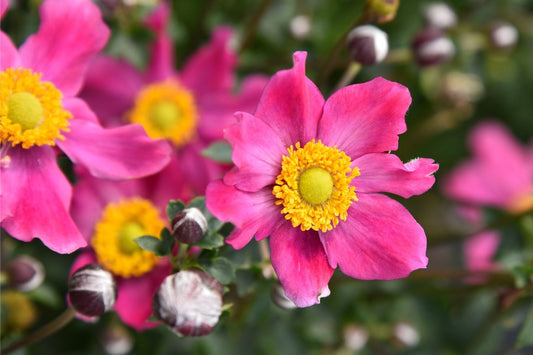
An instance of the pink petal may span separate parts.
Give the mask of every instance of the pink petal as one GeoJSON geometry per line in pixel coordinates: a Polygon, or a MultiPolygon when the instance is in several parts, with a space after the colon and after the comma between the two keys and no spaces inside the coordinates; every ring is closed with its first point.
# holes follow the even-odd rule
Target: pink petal
{"type": "MultiPolygon", "coordinates": [[[[9,37],[2,31],[0,31],[0,54],[1,52],[0,61],[0,70],[4,71],[8,68],[15,68],[20,66],[20,58],[18,52],[16,48],[9,37]]],[[[7,0],[5,3],[7,4],[7,0]]]]}
{"type": "Polygon", "coordinates": [[[293,55],[294,65],[292,69],[279,71],[271,78],[264,91],[254,115],[261,119],[271,127],[281,139],[285,146],[289,146],[299,142],[303,145],[316,137],[318,121],[321,115],[324,102],[323,96],[313,82],[305,76],[305,68],[306,52],[297,52],[293,55]]]}
{"type": "Polygon", "coordinates": [[[353,165],[359,167],[361,175],[354,179],[353,183],[356,187],[356,191],[365,192],[387,192],[396,194],[406,198],[424,193],[434,184],[435,180],[433,173],[438,169],[438,165],[431,159],[418,158],[403,164],[396,155],[384,153],[374,153],[364,155],[353,162],[353,165]]]}
{"type": "Polygon", "coordinates": [[[328,287],[328,283],[335,270],[329,266],[327,258],[317,233],[318,232],[310,231],[303,232],[299,228],[295,228],[289,223],[284,223],[277,231],[272,234],[270,238],[271,256],[272,265],[278,276],[288,298],[292,300],[298,307],[305,307],[313,305],[320,302],[319,298],[326,297],[331,293],[328,287]]]}
{"type": "Polygon", "coordinates": [[[99,125],[99,121],[97,117],[85,101],[76,97],[69,97],[62,99],[63,103],[64,109],[72,113],[75,118],[90,122],[99,125]]]}
{"type": "Polygon", "coordinates": [[[225,185],[221,180],[217,180],[210,183],[207,188],[206,195],[206,205],[209,211],[220,220],[225,221],[229,221],[235,225],[235,229],[225,241],[237,249],[244,247],[255,235],[257,240],[263,239],[272,233],[281,225],[287,223],[281,214],[279,206],[275,206],[275,198],[270,189],[264,189],[253,193],[249,193],[238,190],[233,186],[225,185]]]}
{"type": "Polygon", "coordinates": [[[251,115],[240,112],[236,114],[239,123],[230,127],[226,131],[226,137],[231,144],[233,149],[232,154],[232,159],[237,168],[227,173],[224,177],[224,182],[229,185],[234,185],[239,189],[252,192],[257,191],[265,186],[274,184],[275,180],[281,169],[282,156],[287,154],[287,149],[282,143],[279,136],[264,122],[251,115]]]}
{"type": "Polygon", "coordinates": [[[149,273],[139,277],[134,277],[127,279],[120,279],[117,281],[118,291],[118,296],[115,305],[115,310],[121,319],[126,325],[130,326],[139,331],[144,329],[151,328],[158,325],[158,322],[149,322],[148,319],[152,314],[152,299],[165,277],[169,275],[171,271],[171,265],[166,259],[149,273]]]}
{"type": "Polygon", "coordinates": [[[151,45],[150,54],[150,61],[148,65],[147,79],[150,81],[162,81],[174,74],[174,50],[171,37],[169,35],[166,27],[168,23],[171,11],[170,6],[167,2],[161,2],[159,6],[153,11],[145,21],[146,25],[154,31],[156,36],[155,40],[151,45]]]}
{"type": "Polygon", "coordinates": [[[406,126],[404,116],[411,102],[411,98],[408,89],[401,85],[379,77],[369,82],[347,86],[334,93],[325,103],[323,116],[320,121],[318,131],[318,137],[326,145],[331,146],[335,145],[353,159],[368,153],[376,153],[396,150],[398,146],[398,135],[406,131],[406,126]]]}
{"type": "Polygon", "coordinates": [[[56,156],[52,148],[45,146],[26,149],[17,147],[9,149],[7,155],[11,158],[8,167],[2,167],[2,194],[0,198],[0,204],[2,208],[2,227],[14,238],[27,242],[37,237],[50,249],[59,253],[69,253],[88,245],[72,220],[68,212],[71,196],[71,186],[56,164],[56,156]]]}
{"type": "Polygon", "coordinates": [[[0,0],[0,18],[2,18],[7,10],[9,4],[9,0],[0,0]]]}
{"type": "Polygon", "coordinates": [[[268,81],[267,77],[260,75],[253,75],[248,77],[244,80],[240,94],[235,95],[231,92],[224,92],[209,95],[208,100],[203,100],[200,107],[198,107],[201,118],[199,124],[198,131],[200,136],[207,141],[219,140],[223,139],[223,130],[235,122],[234,113],[238,111],[249,112],[255,112],[258,103],[264,88],[268,81]]]}
{"type": "Polygon", "coordinates": [[[426,237],[422,228],[402,205],[388,197],[380,194],[372,194],[360,193],[358,196],[359,200],[353,203],[348,212],[348,218],[331,231],[326,233],[320,233],[321,240],[324,246],[331,267],[339,266],[343,273],[356,279],[376,279],[387,280],[405,277],[413,270],[426,267],[428,261],[426,255],[426,237]]]}
{"type": "Polygon", "coordinates": [[[181,73],[183,83],[194,92],[197,99],[201,102],[206,100],[208,101],[210,96],[218,92],[228,92],[232,89],[234,78],[234,72],[237,61],[237,58],[234,52],[230,47],[229,43],[233,33],[232,29],[228,27],[219,27],[213,33],[211,41],[205,46],[201,48],[188,59],[181,73]]]}
{"type": "Polygon", "coordinates": [[[73,119],[70,124],[71,131],[63,135],[67,138],[63,141],[57,141],[60,147],[74,163],[81,164],[88,168],[94,176],[102,178],[115,179],[134,178],[149,175],[159,171],[169,162],[170,146],[166,141],[149,139],[141,125],[127,125],[115,128],[105,129],[96,124],[79,119],[73,119]]]}
{"type": "Polygon", "coordinates": [[[98,56],[89,67],[84,85],[79,96],[83,98],[98,115],[101,122],[104,127],[113,127],[123,125],[125,113],[133,107],[134,101],[144,84],[142,76],[136,68],[124,60],[119,60],[106,56],[98,56]]]}
{"type": "Polygon", "coordinates": [[[88,242],[92,236],[96,223],[101,219],[103,211],[109,203],[118,201],[124,198],[135,196],[142,196],[141,182],[137,179],[118,181],[95,178],[84,168],[79,165],[75,166],[76,182],[73,191],[73,196],[70,211],[73,219],[88,242]]]}
{"type": "Polygon", "coordinates": [[[98,7],[90,1],[84,0],[46,0],[40,7],[40,15],[41,23],[38,32],[27,39],[20,49],[22,65],[35,71],[44,73],[42,79],[50,81],[66,96],[74,96],[80,89],[86,69],[90,59],[103,48],[109,36],[109,30],[102,20],[98,7]]]}
{"type": "Polygon", "coordinates": [[[98,262],[94,253],[91,249],[87,248],[82,251],[76,258],[73,263],[70,270],[69,275],[71,275],[79,269],[86,265],[98,262]]]}
{"type": "Polygon", "coordinates": [[[496,263],[492,260],[498,248],[500,241],[499,233],[495,231],[486,231],[470,237],[465,241],[464,248],[464,256],[466,265],[469,270],[476,271],[487,271],[496,268],[496,263]]]}

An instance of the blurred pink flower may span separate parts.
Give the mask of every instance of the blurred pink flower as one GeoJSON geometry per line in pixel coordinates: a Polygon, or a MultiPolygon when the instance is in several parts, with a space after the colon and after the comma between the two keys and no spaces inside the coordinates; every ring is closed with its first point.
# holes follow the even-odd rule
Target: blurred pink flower
{"type": "Polygon", "coordinates": [[[226,241],[236,248],[242,248],[255,236],[258,241],[270,235],[271,262],[287,295],[299,308],[319,303],[319,298],[329,295],[328,282],[337,266],[347,275],[360,279],[394,279],[407,276],[412,270],[427,267],[426,238],[422,228],[402,205],[379,192],[395,193],[405,198],[426,192],[435,183],[433,174],[439,167],[430,159],[415,159],[404,165],[394,154],[382,153],[398,149],[398,135],[406,131],[404,116],[412,100],[406,87],[380,78],[340,89],[325,102],[317,87],[305,76],[306,52],[296,52],[294,56],[294,68],[275,73],[267,85],[254,115],[242,112],[237,114],[238,123],[226,129],[226,136],[233,148],[233,160],[236,167],[221,179],[209,184],[206,197],[207,208],[219,219],[232,222],[236,227],[226,241]]]}
{"type": "MultiPolygon", "coordinates": [[[[111,129],[102,128],[97,118],[84,101],[76,97],[81,85],[89,62],[104,46],[109,36],[109,30],[103,22],[98,8],[89,0],[75,0],[69,1],[45,0],[40,7],[41,24],[37,33],[29,37],[18,51],[6,34],[0,31],[1,72],[0,123],[1,131],[0,166],[1,172],[0,199],[0,225],[13,237],[26,242],[38,237],[49,248],[60,253],[68,253],[87,245],[68,213],[72,191],[71,185],[56,164],[57,152],[56,145],[75,163],[85,166],[96,176],[114,179],[120,179],[143,176],[154,173],[164,167],[169,161],[169,147],[166,141],[155,141],[149,138],[138,124],[111,129]]],[[[8,1],[1,0],[0,16],[7,11],[8,1]]]]}
{"type": "Polygon", "coordinates": [[[117,283],[118,295],[114,309],[125,324],[139,331],[160,324],[148,320],[152,313],[152,299],[164,278],[171,273],[171,265],[166,257],[160,258],[132,244],[134,238],[144,235],[158,235],[166,220],[164,212],[155,207],[143,190],[143,185],[139,180],[115,181],[94,178],[83,169],[77,169],[78,180],[74,190],[71,213],[83,234],[91,246],[83,251],[75,260],[71,269],[71,274],[85,265],[92,263],[98,263],[113,274],[117,283]]]}
{"type": "Polygon", "coordinates": [[[263,76],[253,75],[246,78],[242,84],[240,95],[234,93],[235,70],[237,58],[230,45],[232,30],[227,27],[219,27],[213,33],[211,41],[191,56],[179,72],[174,69],[174,49],[166,27],[171,13],[168,3],[162,2],[144,22],[155,34],[155,39],[151,46],[151,57],[145,72],[140,72],[126,61],[105,56],[99,56],[89,70],[82,95],[102,118],[107,126],[118,126],[128,122],[141,122],[150,136],[166,138],[174,144],[175,150],[171,163],[160,173],[149,178],[146,183],[154,189],[153,195],[162,207],[171,199],[187,200],[198,195],[203,195],[208,182],[220,177],[231,165],[218,163],[202,156],[201,152],[213,142],[223,139],[223,128],[233,122],[233,113],[238,110],[252,110],[256,106],[267,79],[263,76]]]}
{"type": "MultiPolygon", "coordinates": [[[[458,201],[462,206],[460,213],[469,221],[480,226],[482,222],[482,207],[488,207],[497,208],[512,213],[521,213],[533,208],[533,144],[526,148],[521,146],[506,128],[498,122],[489,121],[480,124],[473,130],[469,138],[470,149],[473,154],[473,158],[461,164],[451,172],[444,181],[444,193],[450,198],[458,201]]],[[[479,271],[492,269],[497,266],[492,260],[499,244],[499,234],[495,231],[486,231],[467,240],[464,250],[465,263],[469,269],[479,271]]]]}

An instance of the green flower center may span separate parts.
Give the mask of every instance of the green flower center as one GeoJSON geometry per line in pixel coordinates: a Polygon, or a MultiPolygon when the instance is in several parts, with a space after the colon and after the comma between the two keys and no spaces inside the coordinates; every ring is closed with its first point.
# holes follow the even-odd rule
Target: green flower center
{"type": "Polygon", "coordinates": [[[162,101],[153,105],[150,112],[150,117],[152,124],[156,127],[161,130],[166,130],[179,123],[181,119],[181,113],[178,107],[174,103],[166,101],[162,101]]]}
{"type": "Polygon", "coordinates": [[[141,225],[135,222],[127,222],[122,228],[119,235],[119,246],[122,252],[129,254],[134,254],[132,253],[142,250],[134,240],[135,239],[146,234],[144,230],[141,225]]]}
{"type": "Polygon", "coordinates": [[[331,197],[333,189],[333,181],[329,172],[324,169],[315,167],[306,170],[301,174],[298,183],[298,190],[302,198],[308,203],[312,205],[316,205],[324,203],[331,197]]]}
{"type": "Polygon", "coordinates": [[[43,115],[43,109],[40,102],[33,94],[26,92],[19,92],[11,95],[7,101],[8,113],[8,117],[12,123],[19,123],[23,131],[37,127],[42,123],[43,115]]]}

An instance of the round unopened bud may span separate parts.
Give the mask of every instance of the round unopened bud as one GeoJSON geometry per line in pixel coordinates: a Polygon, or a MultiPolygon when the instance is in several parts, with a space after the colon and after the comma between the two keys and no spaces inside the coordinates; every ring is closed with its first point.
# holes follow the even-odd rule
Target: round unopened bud
{"type": "Polygon", "coordinates": [[[417,330],[411,325],[405,322],[400,322],[395,325],[393,329],[393,333],[394,339],[402,345],[409,347],[413,347],[417,345],[420,340],[420,336],[417,330]]]}
{"type": "Polygon", "coordinates": [[[416,35],[412,43],[412,49],[417,63],[421,66],[428,66],[440,64],[452,58],[455,53],[455,47],[452,41],[440,30],[436,28],[427,28],[416,35]]]}
{"type": "Polygon", "coordinates": [[[171,221],[173,234],[177,239],[179,241],[183,243],[190,244],[194,243],[201,239],[201,238],[207,229],[207,220],[201,211],[197,208],[194,207],[185,209],[179,212],[171,221]]]}
{"type": "Polygon", "coordinates": [[[130,353],[133,347],[133,342],[132,338],[125,328],[119,325],[113,325],[105,330],[101,336],[100,341],[106,353],[112,355],[121,355],[130,353]]]}
{"type": "Polygon", "coordinates": [[[362,25],[356,27],[350,31],[347,37],[347,45],[351,59],[363,65],[372,65],[383,61],[388,53],[388,39],[386,33],[373,25],[362,25]]]}
{"type": "Polygon", "coordinates": [[[293,37],[297,39],[303,39],[307,38],[310,34],[311,30],[311,22],[308,16],[304,15],[298,15],[291,19],[289,26],[290,30],[293,37]]]}
{"type": "Polygon", "coordinates": [[[153,300],[153,310],[155,317],[162,321],[180,336],[200,336],[207,335],[217,323],[222,312],[222,307],[223,303],[222,298],[223,290],[221,284],[215,279],[206,273],[200,270],[181,270],[183,271],[167,276],[162,283],[153,300]]]}
{"type": "Polygon", "coordinates": [[[344,341],[345,347],[353,351],[358,351],[362,349],[367,344],[369,337],[368,331],[361,326],[354,324],[350,324],[345,327],[343,331],[344,341]]]}
{"type": "Polygon", "coordinates": [[[29,256],[23,255],[10,260],[6,267],[6,273],[11,287],[19,291],[26,292],[31,291],[40,286],[44,279],[44,267],[39,261],[29,256]]]}
{"type": "Polygon", "coordinates": [[[72,274],[68,282],[68,295],[70,302],[76,311],[81,314],[88,317],[94,317],[99,316],[113,307],[117,297],[117,288],[112,274],[96,264],[88,264],[72,274]]]}
{"type": "Polygon", "coordinates": [[[489,36],[490,42],[492,46],[498,49],[508,49],[512,47],[517,43],[519,35],[518,31],[515,26],[507,22],[502,21],[498,21],[490,25],[489,30],[489,36]]]}
{"type": "Polygon", "coordinates": [[[365,7],[366,16],[372,20],[378,23],[384,23],[392,21],[395,18],[400,2],[399,0],[366,0],[366,9],[365,7]]]}
{"type": "Polygon", "coordinates": [[[271,298],[274,303],[279,307],[283,309],[293,309],[297,307],[292,300],[289,299],[286,295],[284,290],[282,286],[278,282],[273,288],[271,292],[271,298]]]}
{"type": "Polygon", "coordinates": [[[457,21],[457,16],[454,10],[447,4],[443,2],[432,2],[424,7],[423,16],[426,26],[430,27],[434,27],[439,29],[444,30],[448,29],[456,25],[457,21]]]}

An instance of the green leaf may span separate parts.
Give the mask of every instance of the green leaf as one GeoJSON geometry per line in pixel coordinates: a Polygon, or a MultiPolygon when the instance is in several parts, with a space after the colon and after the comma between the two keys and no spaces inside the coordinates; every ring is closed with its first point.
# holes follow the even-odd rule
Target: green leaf
{"type": "Polygon", "coordinates": [[[520,349],[521,348],[527,346],[533,346],[533,304],[529,310],[523,327],[517,339],[516,348],[520,349]]]}
{"type": "Polygon", "coordinates": [[[178,200],[170,200],[166,208],[167,218],[168,216],[169,221],[172,221],[176,214],[180,212],[184,209],[185,209],[185,205],[182,201],[178,200]]]}
{"type": "Polygon", "coordinates": [[[230,145],[225,141],[216,141],[209,146],[201,152],[201,155],[208,158],[218,162],[225,163],[232,163],[232,149],[230,145]]]}
{"type": "Polygon", "coordinates": [[[223,285],[230,284],[235,278],[235,270],[232,264],[228,259],[221,257],[210,260],[204,260],[202,265],[207,272],[216,279],[223,285]]]}
{"type": "Polygon", "coordinates": [[[222,247],[224,244],[224,237],[221,235],[215,232],[216,233],[207,233],[197,242],[193,244],[197,246],[198,246],[204,249],[214,249],[222,247]]]}
{"type": "Polygon", "coordinates": [[[148,236],[142,236],[134,239],[137,244],[143,249],[152,252],[156,255],[161,257],[167,255],[171,252],[171,248],[168,244],[168,241],[166,242],[153,236],[146,235],[148,236]]]}

